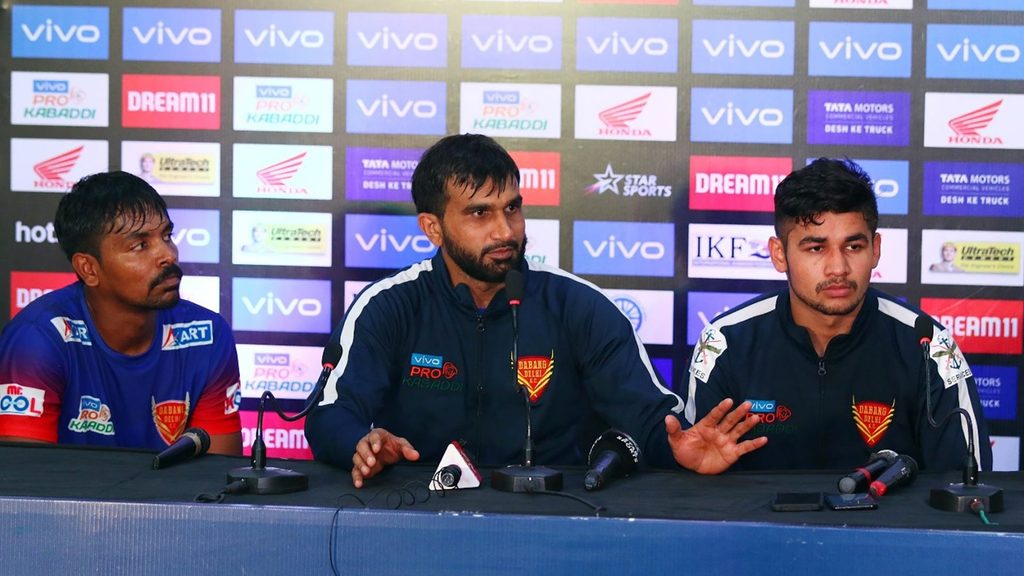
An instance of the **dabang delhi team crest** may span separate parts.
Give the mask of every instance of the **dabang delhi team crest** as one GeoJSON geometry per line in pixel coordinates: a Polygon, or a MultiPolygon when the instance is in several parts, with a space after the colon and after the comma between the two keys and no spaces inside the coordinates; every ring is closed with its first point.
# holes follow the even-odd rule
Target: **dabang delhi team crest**
{"type": "Polygon", "coordinates": [[[555,365],[553,350],[550,357],[538,356],[521,356],[518,360],[517,381],[528,393],[530,402],[536,403],[544,393],[551,379],[555,365]]]}
{"type": "Polygon", "coordinates": [[[874,447],[881,439],[889,428],[894,416],[895,399],[891,405],[871,401],[857,402],[854,396],[851,403],[853,419],[858,431],[865,442],[870,447],[874,447]]]}
{"type": "Polygon", "coordinates": [[[186,391],[185,400],[169,400],[158,403],[151,397],[153,420],[158,432],[165,443],[169,445],[175,441],[185,429],[190,409],[190,400],[189,395],[186,391]]]}

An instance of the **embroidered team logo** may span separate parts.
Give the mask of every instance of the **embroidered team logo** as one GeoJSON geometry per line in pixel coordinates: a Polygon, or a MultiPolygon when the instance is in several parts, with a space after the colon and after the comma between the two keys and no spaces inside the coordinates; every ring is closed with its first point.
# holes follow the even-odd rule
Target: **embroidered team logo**
{"type": "Polygon", "coordinates": [[[190,395],[186,392],[184,401],[172,400],[156,403],[155,398],[151,397],[153,420],[158,432],[165,443],[169,445],[179,437],[185,428],[190,409],[190,395]]]}
{"type": "Polygon", "coordinates": [[[704,328],[699,337],[696,345],[690,367],[690,372],[703,382],[707,382],[718,358],[728,347],[725,337],[717,328],[709,325],[704,328]]]}
{"type": "Polygon", "coordinates": [[[53,317],[50,322],[56,329],[63,340],[67,343],[76,342],[88,346],[92,345],[91,338],[86,324],[83,320],[78,320],[65,317],[53,317]]]}
{"type": "Polygon", "coordinates": [[[211,319],[186,323],[166,324],[162,326],[162,350],[174,350],[197,346],[211,345],[214,341],[212,323],[211,319]]]}
{"type": "Polygon", "coordinates": [[[531,402],[537,402],[546,390],[552,376],[554,367],[554,355],[553,350],[550,357],[536,356],[523,356],[518,359],[517,382],[527,390],[531,402]]]}
{"type": "Polygon", "coordinates": [[[859,433],[869,447],[875,446],[888,430],[894,416],[895,399],[891,405],[873,401],[857,402],[854,396],[851,404],[853,419],[859,433]]]}
{"type": "Polygon", "coordinates": [[[954,386],[972,376],[972,372],[956,342],[947,330],[943,330],[934,337],[931,344],[929,353],[936,363],[938,372],[944,383],[945,389],[954,386]]]}
{"type": "Polygon", "coordinates": [[[73,432],[83,433],[92,432],[111,437],[115,434],[114,425],[112,421],[110,408],[97,397],[83,395],[80,399],[79,416],[68,421],[68,429],[73,432]]]}

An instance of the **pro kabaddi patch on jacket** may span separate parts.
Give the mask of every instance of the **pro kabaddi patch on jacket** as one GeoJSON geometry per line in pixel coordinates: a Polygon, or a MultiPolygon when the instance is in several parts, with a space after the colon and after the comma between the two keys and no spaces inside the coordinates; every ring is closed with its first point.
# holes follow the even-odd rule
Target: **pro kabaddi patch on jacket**
{"type": "Polygon", "coordinates": [[[159,434],[166,444],[171,445],[181,434],[185,428],[190,408],[190,395],[186,392],[184,401],[176,400],[170,400],[156,403],[155,398],[151,397],[153,420],[159,434]]]}
{"type": "Polygon", "coordinates": [[[853,396],[851,406],[853,415],[853,419],[859,433],[869,447],[875,446],[885,434],[893,420],[895,401],[890,405],[872,401],[867,401],[858,403],[853,396]]]}
{"type": "Polygon", "coordinates": [[[707,382],[718,358],[728,347],[725,337],[718,329],[712,326],[707,326],[701,332],[695,348],[690,367],[690,373],[702,381],[707,382]]]}
{"type": "Polygon", "coordinates": [[[554,367],[554,355],[553,350],[550,357],[536,356],[521,356],[518,360],[517,380],[519,384],[527,390],[530,402],[537,402],[546,390],[552,376],[554,367]]]}
{"type": "Polygon", "coordinates": [[[930,347],[929,354],[936,361],[938,374],[942,378],[945,389],[957,385],[972,376],[972,372],[956,342],[947,330],[943,330],[933,337],[930,347]]]}

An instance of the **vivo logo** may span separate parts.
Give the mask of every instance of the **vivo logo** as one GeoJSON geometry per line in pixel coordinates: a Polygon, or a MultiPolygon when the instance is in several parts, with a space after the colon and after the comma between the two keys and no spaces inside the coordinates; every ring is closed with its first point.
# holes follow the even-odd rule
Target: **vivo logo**
{"type": "Polygon", "coordinates": [[[961,42],[948,48],[941,42],[936,44],[937,49],[943,59],[948,62],[956,60],[964,62],[970,62],[974,60],[984,63],[992,59],[1001,63],[1015,63],[1020,61],[1021,51],[1017,45],[1009,44],[989,44],[985,46],[975,43],[969,38],[964,38],[961,42]]]}
{"type": "Polygon", "coordinates": [[[65,94],[69,92],[69,82],[65,81],[41,80],[35,80],[33,83],[33,92],[38,93],[48,93],[65,94]]]}
{"type": "Polygon", "coordinates": [[[190,246],[201,247],[210,245],[211,241],[211,235],[209,231],[204,229],[190,228],[182,228],[172,231],[171,238],[175,245],[179,245],[183,242],[190,246]]]}
{"type": "Polygon", "coordinates": [[[258,353],[254,355],[254,361],[256,365],[267,366],[288,366],[290,363],[290,357],[288,354],[274,353],[258,353]]]}
{"type": "Polygon", "coordinates": [[[516,91],[495,91],[485,91],[483,94],[483,101],[488,104],[518,104],[520,101],[520,94],[516,91]]]}
{"type": "Polygon", "coordinates": [[[265,42],[268,47],[282,46],[288,48],[299,46],[306,48],[319,48],[324,46],[325,40],[323,33],[317,30],[296,30],[290,33],[282,30],[271,24],[270,26],[255,32],[248,28],[244,28],[244,35],[254,47],[263,47],[265,42]]]}
{"type": "Polygon", "coordinates": [[[440,43],[437,35],[432,33],[415,33],[411,32],[402,34],[392,32],[389,27],[385,27],[369,36],[361,31],[357,35],[361,44],[368,49],[375,49],[390,50],[394,49],[402,51],[412,48],[419,51],[433,51],[439,49],[440,43]]]}
{"type": "Polygon", "coordinates": [[[606,257],[612,259],[617,258],[632,259],[637,255],[646,260],[660,260],[666,255],[666,248],[661,242],[647,241],[624,242],[616,239],[615,235],[609,235],[607,239],[599,242],[596,246],[588,240],[584,240],[583,245],[592,258],[606,257]]]}
{"type": "Polygon", "coordinates": [[[762,126],[771,127],[781,126],[785,120],[784,113],[779,108],[754,108],[747,112],[730,102],[724,107],[720,107],[712,111],[706,107],[701,107],[701,112],[706,121],[712,125],[717,125],[724,120],[725,124],[731,126],[739,124],[746,126],[750,126],[756,123],[762,126]]]}
{"type": "Polygon", "coordinates": [[[874,192],[877,198],[884,199],[897,197],[900,192],[900,187],[899,182],[893,179],[876,179],[873,186],[874,192]]]}
{"type": "Polygon", "coordinates": [[[357,105],[365,117],[379,116],[384,118],[391,117],[405,118],[411,113],[415,118],[428,119],[436,117],[438,112],[437,106],[433,101],[425,100],[407,100],[401,104],[383,93],[379,98],[373,100],[368,104],[362,99],[356,99],[357,105]]]}
{"type": "Polygon", "coordinates": [[[886,61],[896,61],[901,59],[903,55],[903,47],[897,42],[872,42],[864,44],[853,40],[849,35],[844,40],[831,45],[823,41],[819,42],[819,47],[826,57],[831,60],[839,58],[850,60],[857,58],[861,60],[868,60],[874,57],[886,61]]]}
{"type": "Polygon", "coordinates": [[[279,315],[290,316],[294,313],[307,317],[318,317],[322,311],[322,304],[314,298],[299,298],[281,299],[275,296],[273,292],[268,292],[264,295],[254,300],[247,296],[241,298],[243,304],[250,314],[254,315],[263,314],[269,316],[279,315]]]}
{"type": "Polygon", "coordinates": [[[705,39],[701,43],[712,57],[718,57],[724,54],[730,58],[741,56],[747,58],[758,56],[762,58],[774,59],[783,58],[786,53],[786,46],[782,41],[774,40],[756,40],[748,43],[730,33],[727,38],[715,43],[705,39]]]}
{"type": "Polygon", "coordinates": [[[292,96],[292,87],[288,86],[256,85],[256,94],[258,98],[273,98],[290,99],[292,96]]]}
{"type": "Polygon", "coordinates": [[[671,45],[665,38],[657,37],[640,37],[632,41],[616,32],[597,40],[591,36],[586,37],[587,44],[595,54],[601,55],[606,54],[617,55],[621,54],[632,55],[643,54],[651,56],[662,56],[668,54],[671,49],[671,45]]]}
{"type": "Polygon", "coordinates": [[[520,53],[527,51],[540,54],[550,53],[555,47],[555,43],[550,36],[542,35],[532,35],[524,34],[516,36],[499,29],[494,33],[483,36],[476,34],[471,34],[470,36],[477,49],[484,53],[490,51],[520,53]]]}
{"type": "Polygon", "coordinates": [[[209,46],[215,37],[210,29],[197,27],[192,28],[186,27],[175,29],[166,25],[162,21],[158,21],[156,25],[143,29],[135,25],[130,29],[140,44],[147,45],[153,43],[159,45],[168,44],[178,46],[185,44],[196,46],[209,46]]]}
{"type": "Polygon", "coordinates": [[[22,24],[21,28],[29,42],[37,42],[41,40],[48,42],[58,42],[67,43],[72,41],[87,44],[98,43],[102,38],[102,33],[98,26],[92,25],[70,25],[62,26],[47,18],[45,23],[30,27],[26,24],[22,24]]]}
{"type": "Polygon", "coordinates": [[[426,254],[431,253],[436,249],[425,235],[405,235],[400,238],[388,232],[387,228],[382,228],[377,232],[367,237],[360,233],[355,234],[356,241],[365,252],[375,251],[386,252],[390,251],[397,252],[403,252],[410,247],[415,252],[426,254]]]}

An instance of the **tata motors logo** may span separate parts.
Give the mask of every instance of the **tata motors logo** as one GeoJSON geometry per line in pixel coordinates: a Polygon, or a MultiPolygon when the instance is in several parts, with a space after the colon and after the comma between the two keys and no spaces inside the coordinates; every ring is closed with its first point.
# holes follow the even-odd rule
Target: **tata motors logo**
{"type": "Polygon", "coordinates": [[[108,127],[108,110],[109,106],[108,89],[108,74],[57,73],[49,72],[16,72],[11,72],[11,123],[17,125],[82,126],[108,127]]]}
{"type": "Polygon", "coordinates": [[[644,141],[663,141],[672,142],[676,140],[677,91],[675,87],[633,86],[576,85],[576,107],[575,138],[581,139],[644,141]]]}
{"type": "Polygon", "coordinates": [[[971,365],[979,397],[986,419],[995,420],[1015,420],[1017,411],[1018,380],[1016,367],[1010,366],[979,365],[971,365]]]}
{"type": "Polygon", "coordinates": [[[133,128],[159,128],[215,130],[220,129],[220,109],[221,89],[220,76],[126,75],[122,79],[122,126],[133,128]]]}
{"type": "Polygon", "coordinates": [[[519,151],[509,151],[511,156],[519,168],[520,183],[519,190],[526,206],[558,206],[560,202],[560,189],[561,157],[559,152],[519,151]]]}
{"type": "Polygon", "coordinates": [[[792,142],[793,95],[792,90],[693,88],[691,92],[691,140],[697,142],[775,143],[788,144],[792,142]]]}
{"type": "Polygon", "coordinates": [[[460,87],[460,132],[481,133],[496,137],[545,138],[558,138],[561,134],[561,86],[556,84],[462,83],[460,87]]]}
{"type": "Polygon", "coordinates": [[[700,74],[729,74],[792,75],[794,62],[794,23],[789,21],[704,20],[693,20],[692,56],[692,72],[700,74]]]}
{"type": "Polygon", "coordinates": [[[347,37],[347,57],[349,66],[389,66],[427,68],[443,68],[447,66],[447,16],[442,14],[404,13],[372,13],[350,12],[348,16],[347,37]]]}
{"type": "Polygon", "coordinates": [[[331,329],[331,282],[327,280],[253,278],[235,277],[232,282],[232,327],[236,330],[328,334],[331,329]]]}
{"type": "Polygon", "coordinates": [[[924,213],[932,215],[967,216],[1018,218],[1024,217],[1024,164],[988,163],[924,162],[924,213]]]}
{"type": "Polygon", "coordinates": [[[174,225],[171,235],[172,240],[178,248],[179,260],[184,263],[218,263],[220,247],[220,212],[216,210],[186,209],[168,209],[168,214],[174,225]]]}
{"type": "Polygon", "coordinates": [[[330,200],[332,196],[332,170],[333,150],[330,146],[251,144],[233,144],[233,158],[244,158],[246,162],[235,162],[233,168],[233,197],[318,200],[330,200]]]}
{"type": "Polygon", "coordinates": [[[582,17],[577,19],[576,45],[577,71],[618,71],[629,72],[676,73],[678,69],[678,19],[628,18],[600,18],[582,17]]]}
{"type": "Polygon", "coordinates": [[[109,8],[103,7],[48,6],[15,5],[11,8],[12,58],[39,58],[104,60],[108,59],[109,41],[109,8]]]}
{"type": "Polygon", "coordinates": [[[345,197],[349,200],[367,200],[401,202],[411,202],[411,178],[424,149],[402,148],[370,148],[352,147],[346,149],[346,178],[345,197]]]}
{"type": "Polygon", "coordinates": [[[462,17],[461,68],[525,69],[558,70],[562,65],[562,22],[560,17],[549,17],[466,15],[462,17]]]}
{"type": "Polygon", "coordinates": [[[947,344],[951,351],[954,345],[959,345],[961,351],[967,353],[1020,355],[1022,351],[1021,319],[1024,314],[1024,301],[1015,300],[947,299],[933,298],[921,298],[921,309],[933,317],[949,330],[956,341],[947,344]]]}
{"type": "Polygon", "coordinates": [[[925,118],[924,143],[926,147],[974,148],[995,149],[1024,149],[1024,131],[1017,129],[1024,124],[1024,96],[1015,94],[939,93],[927,92],[925,96],[925,118]]]}
{"type": "MultiPolygon", "coordinates": [[[[10,276],[11,295],[10,308],[12,318],[25,307],[39,297],[43,295],[73,283],[78,279],[74,273],[11,271],[10,276]]],[[[48,226],[52,234],[52,223],[48,226]]],[[[41,241],[47,241],[41,237],[41,241]]],[[[18,238],[16,242],[22,242],[18,238]]]]}
{"type": "Polygon", "coordinates": [[[51,192],[64,193],[70,190],[74,183],[86,175],[108,170],[108,142],[101,140],[72,140],[11,138],[11,190],[18,192],[51,192]]]}
{"type": "Polygon", "coordinates": [[[770,212],[774,211],[774,197],[777,184],[793,170],[791,158],[702,156],[691,156],[690,161],[689,184],[689,209],[694,210],[716,210],[770,212]]]}
{"type": "Polygon", "coordinates": [[[939,78],[960,78],[1018,80],[1024,79],[1024,65],[1022,61],[1021,48],[1024,43],[1024,26],[997,26],[929,24],[927,30],[927,76],[939,78]]]}
{"type": "Polygon", "coordinates": [[[866,145],[881,146],[909,146],[910,116],[910,92],[856,92],[834,91],[809,91],[807,97],[808,116],[807,125],[807,141],[811,144],[866,145]]]}
{"type": "Polygon", "coordinates": [[[647,223],[576,221],[573,227],[573,272],[582,274],[669,277],[674,276],[675,225],[671,223],[647,223]]]}
{"type": "Polygon", "coordinates": [[[808,37],[809,51],[808,74],[812,76],[873,77],[907,78],[911,75],[912,53],[912,24],[832,22],[811,22],[808,37]]]}
{"type": "Polygon", "coordinates": [[[334,44],[334,12],[322,11],[254,10],[235,10],[235,63],[297,64],[333,66],[334,44]]]}
{"type": "Polygon", "coordinates": [[[345,216],[345,267],[362,268],[395,269],[404,267],[434,255],[436,248],[422,232],[419,227],[415,216],[400,216],[349,214],[345,216]]]}
{"type": "Polygon", "coordinates": [[[441,135],[446,131],[446,86],[444,82],[348,80],[346,84],[346,127],[348,133],[441,135]]]}
{"type": "Polygon", "coordinates": [[[217,9],[123,8],[123,58],[127,61],[208,62],[221,62],[221,11],[217,9]]]}

